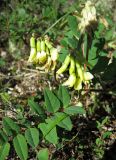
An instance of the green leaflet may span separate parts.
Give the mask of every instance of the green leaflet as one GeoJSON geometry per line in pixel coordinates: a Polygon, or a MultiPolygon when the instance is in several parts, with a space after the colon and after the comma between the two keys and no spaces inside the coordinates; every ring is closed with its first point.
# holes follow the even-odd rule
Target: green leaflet
{"type": "Polygon", "coordinates": [[[77,106],[71,106],[69,107],[64,109],[64,112],[70,115],[79,114],[85,114],[86,112],[83,107],[77,106]]]}
{"type": "Polygon", "coordinates": [[[6,131],[8,135],[13,135],[15,133],[19,133],[20,129],[20,128],[12,119],[8,117],[4,117],[3,120],[3,125],[5,129],[5,131],[6,131]]]}
{"type": "Polygon", "coordinates": [[[2,145],[9,140],[8,139],[8,138],[5,132],[1,129],[0,130],[0,145],[2,145]]]}
{"type": "Polygon", "coordinates": [[[49,152],[47,148],[44,148],[40,150],[37,154],[37,156],[38,160],[48,160],[49,158],[49,152]]]}
{"type": "Polygon", "coordinates": [[[37,127],[39,127],[43,134],[43,135],[47,141],[48,140],[50,143],[57,144],[58,142],[58,138],[57,134],[56,127],[55,125],[52,125],[49,123],[50,124],[42,123],[37,127]]]}
{"type": "Polygon", "coordinates": [[[5,160],[8,155],[9,155],[10,145],[9,143],[5,143],[0,149],[0,160],[5,160]]]}
{"type": "Polygon", "coordinates": [[[60,107],[60,103],[59,99],[55,96],[53,92],[48,89],[45,89],[44,91],[45,103],[47,111],[50,112],[54,113],[54,112],[58,111],[58,110],[60,107]]]}
{"type": "Polygon", "coordinates": [[[59,86],[58,95],[58,97],[61,101],[63,105],[63,108],[65,108],[69,105],[70,101],[70,96],[68,92],[68,91],[65,86],[59,86]]]}
{"type": "Polygon", "coordinates": [[[52,118],[46,119],[46,123],[40,123],[38,126],[42,132],[44,137],[45,137],[45,139],[52,143],[57,144],[58,140],[56,128],[57,125],[69,131],[72,129],[72,123],[69,116],[67,114],[59,112],[57,112],[52,118]]]}
{"type": "MultiPolygon", "coordinates": [[[[69,116],[68,116],[65,118],[60,121],[58,121],[60,122],[56,124],[59,126],[60,126],[60,127],[65,129],[66,130],[71,131],[73,125],[72,124],[71,120],[69,116]]],[[[65,116],[67,114],[64,113],[59,112],[55,113],[54,119],[60,119],[60,118],[65,116]]]]}
{"type": "Polygon", "coordinates": [[[21,160],[27,160],[28,156],[28,149],[26,140],[24,136],[20,134],[18,134],[13,140],[13,144],[17,154],[21,160]]]}
{"type": "Polygon", "coordinates": [[[44,115],[44,111],[42,107],[38,104],[31,98],[29,99],[28,100],[28,104],[31,108],[33,112],[37,113],[39,115],[44,115]]]}
{"type": "Polygon", "coordinates": [[[25,132],[25,136],[27,141],[33,148],[37,147],[37,146],[39,143],[39,132],[37,128],[28,128],[25,132]]]}
{"type": "Polygon", "coordinates": [[[75,34],[77,34],[77,21],[76,17],[70,15],[69,17],[68,15],[68,24],[70,28],[73,32],[75,34]]]}

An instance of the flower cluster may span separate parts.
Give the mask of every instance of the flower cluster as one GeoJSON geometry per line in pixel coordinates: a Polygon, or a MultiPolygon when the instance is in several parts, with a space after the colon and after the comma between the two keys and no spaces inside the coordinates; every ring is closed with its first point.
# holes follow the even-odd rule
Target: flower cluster
{"type": "Polygon", "coordinates": [[[82,9],[81,14],[82,17],[80,18],[80,22],[78,26],[80,31],[83,33],[83,32],[91,26],[92,26],[92,29],[94,29],[94,27],[95,27],[97,23],[96,14],[96,9],[94,5],[93,5],[91,1],[87,1],[85,4],[85,7],[82,9]]]}
{"type": "Polygon", "coordinates": [[[31,46],[30,55],[28,61],[28,62],[36,64],[40,70],[46,70],[44,71],[54,70],[56,66],[56,61],[58,57],[59,48],[57,48],[53,47],[52,41],[51,43],[48,36],[46,36],[43,38],[39,38],[36,40],[33,34],[32,37],[30,39],[30,48],[31,46]]]}
{"type": "Polygon", "coordinates": [[[82,89],[82,83],[86,84],[90,82],[91,79],[93,79],[93,75],[89,72],[85,71],[82,65],[70,55],[67,55],[64,62],[58,71],[57,70],[57,75],[61,74],[66,71],[68,70],[69,72],[69,77],[67,81],[62,84],[69,87],[74,87],[75,90],[79,90],[82,89]]]}

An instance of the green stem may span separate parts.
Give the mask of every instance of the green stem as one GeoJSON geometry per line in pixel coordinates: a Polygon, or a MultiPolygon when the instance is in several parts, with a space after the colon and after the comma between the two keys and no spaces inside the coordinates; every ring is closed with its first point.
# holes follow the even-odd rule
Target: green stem
{"type": "Polygon", "coordinates": [[[70,14],[72,12],[68,12],[68,13],[64,15],[60,18],[54,23],[44,32],[43,36],[47,35],[45,34],[47,33],[58,23],[64,18],[70,14]]]}

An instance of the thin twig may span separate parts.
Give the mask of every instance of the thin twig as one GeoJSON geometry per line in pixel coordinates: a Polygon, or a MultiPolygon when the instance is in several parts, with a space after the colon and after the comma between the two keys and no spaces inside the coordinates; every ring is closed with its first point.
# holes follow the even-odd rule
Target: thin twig
{"type": "Polygon", "coordinates": [[[22,69],[27,71],[39,73],[39,71],[35,69],[23,68],[22,69]]]}

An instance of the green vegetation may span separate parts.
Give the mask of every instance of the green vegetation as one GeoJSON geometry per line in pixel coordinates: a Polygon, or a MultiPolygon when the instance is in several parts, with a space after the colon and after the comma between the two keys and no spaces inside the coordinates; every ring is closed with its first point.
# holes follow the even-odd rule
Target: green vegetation
{"type": "Polygon", "coordinates": [[[111,14],[106,14],[107,10],[98,3],[91,3],[91,1],[61,0],[45,0],[41,1],[35,0],[31,1],[23,0],[17,0],[15,1],[3,0],[0,7],[1,12],[0,19],[0,160],[11,159],[18,159],[25,160],[29,159],[48,160],[75,160],[79,159],[84,160],[105,159],[115,160],[115,142],[116,134],[115,130],[116,124],[116,113],[115,109],[116,103],[115,99],[116,93],[116,27],[111,14]]]}

